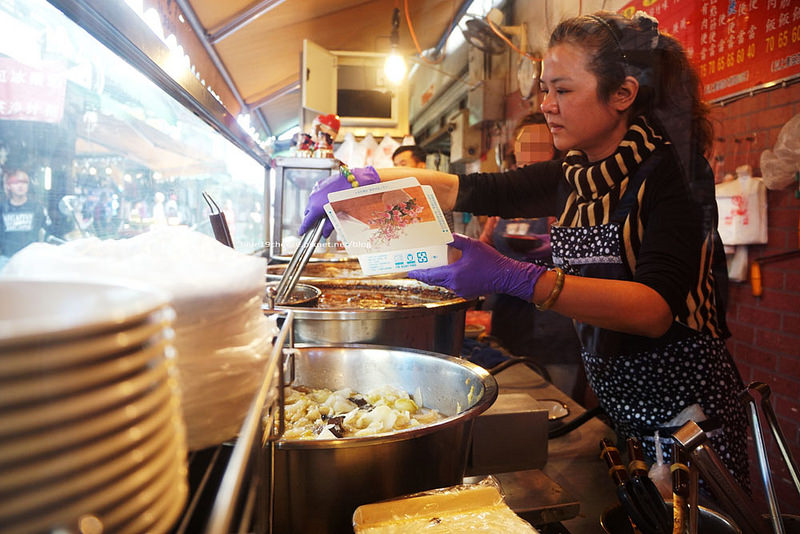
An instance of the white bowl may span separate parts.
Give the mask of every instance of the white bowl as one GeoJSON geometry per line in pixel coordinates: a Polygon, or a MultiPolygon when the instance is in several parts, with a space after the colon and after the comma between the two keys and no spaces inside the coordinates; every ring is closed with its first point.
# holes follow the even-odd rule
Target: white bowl
{"type": "Polygon", "coordinates": [[[163,361],[160,364],[118,382],[86,392],[82,392],[62,399],[51,400],[33,405],[0,413],[0,441],[12,436],[27,432],[32,432],[49,426],[87,417],[92,414],[104,411],[118,405],[127,403],[159,385],[167,379],[168,373],[167,362],[163,361]]]}
{"type": "MultiPolygon", "coordinates": [[[[0,503],[0,521],[4,526],[4,533],[23,533],[56,530],[62,527],[74,532],[79,518],[88,514],[96,516],[103,522],[104,514],[132,499],[138,494],[159,483],[164,483],[167,476],[175,486],[185,482],[185,459],[186,455],[185,440],[180,425],[176,424],[145,447],[139,448],[126,454],[117,461],[105,466],[96,473],[88,473],[86,477],[76,477],[68,488],[64,485],[48,488],[48,492],[38,492],[33,499],[15,499],[0,503]],[[88,482],[83,478],[92,478],[88,482]]],[[[114,529],[109,524],[109,532],[114,529]]]]}
{"type": "Polygon", "coordinates": [[[128,427],[97,440],[89,440],[74,448],[66,448],[30,462],[19,463],[3,470],[3,475],[0,479],[0,493],[7,493],[30,490],[50,484],[52,480],[66,476],[80,476],[125,453],[138,447],[155,436],[164,431],[164,427],[175,417],[177,411],[173,402],[167,402],[154,412],[128,427]]]}
{"type": "Polygon", "coordinates": [[[109,281],[89,282],[5,278],[0,281],[0,295],[3,305],[0,309],[0,349],[78,338],[103,332],[119,331],[131,324],[139,322],[156,310],[169,304],[169,296],[162,291],[132,282],[109,281]]]}
{"type": "Polygon", "coordinates": [[[185,504],[188,489],[188,485],[185,481],[186,477],[185,467],[178,461],[168,467],[158,480],[143,491],[138,493],[132,498],[124,501],[103,515],[103,522],[108,530],[120,533],[166,532],[168,528],[158,528],[158,524],[172,525],[185,504]]]}
{"type": "Polygon", "coordinates": [[[152,532],[169,532],[175,524],[185,506],[188,493],[188,485],[184,483],[180,486],[169,492],[175,496],[169,508],[163,512],[161,516],[149,531],[152,532]]]}
{"type": "Polygon", "coordinates": [[[150,417],[153,412],[169,402],[171,398],[177,394],[177,384],[175,379],[170,378],[151,391],[147,391],[127,403],[98,414],[94,414],[81,420],[41,428],[34,432],[21,435],[16,435],[0,440],[0,469],[7,469],[9,465],[30,461],[39,461],[42,456],[57,454],[62,450],[79,445],[85,442],[95,440],[108,433],[116,432],[135,424],[143,418],[150,417]]]}
{"type": "Polygon", "coordinates": [[[144,321],[119,331],[103,333],[71,340],[31,345],[16,349],[0,349],[0,378],[14,378],[28,374],[41,374],[73,366],[83,365],[115,354],[132,350],[165,338],[172,339],[175,333],[170,328],[175,312],[170,308],[162,308],[146,317],[144,321]]]}
{"type": "Polygon", "coordinates": [[[0,409],[4,409],[25,403],[32,403],[52,400],[70,394],[74,394],[107,384],[113,384],[136,372],[140,372],[147,367],[156,367],[166,356],[170,348],[168,340],[162,340],[154,344],[136,349],[129,353],[116,355],[104,360],[100,360],[89,365],[60,371],[46,372],[4,381],[0,390],[0,409]]]}

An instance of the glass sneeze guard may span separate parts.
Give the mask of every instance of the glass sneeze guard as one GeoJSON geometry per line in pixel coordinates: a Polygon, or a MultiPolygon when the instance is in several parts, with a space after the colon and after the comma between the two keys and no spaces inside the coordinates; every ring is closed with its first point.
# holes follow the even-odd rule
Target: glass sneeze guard
{"type": "MultiPolygon", "coordinates": [[[[236,249],[249,253],[263,249],[267,237],[266,164],[240,148],[162,90],[158,85],[111,51],[45,0],[0,0],[0,108],[0,164],[4,172],[19,169],[29,177],[28,198],[42,206],[45,215],[29,235],[28,240],[58,243],[84,238],[123,239],[163,225],[182,225],[212,236],[208,207],[201,196],[204,190],[213,197],[225,213],[236,249]]],[[[5,260],[18,249],[12,247],[2,252],[5,260]]],[[[10,192],[2,191],[4,204],[10,192]]]]}

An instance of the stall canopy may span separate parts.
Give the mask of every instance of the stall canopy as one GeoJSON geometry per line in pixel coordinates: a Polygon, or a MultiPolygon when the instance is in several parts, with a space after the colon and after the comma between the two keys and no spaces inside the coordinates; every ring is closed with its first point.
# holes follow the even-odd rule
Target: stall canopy
{"type": "Polygon", "coordinates": [[[471,2],[466,0],[225,0],[145,0],[161,13],[167,28],[184,33],[182,44],[189,52],[201,75],[217,84],[213,89],[221,96],[226,108],[234,115],[244,112],[254,112],[255,123],[269,135],[278,135],[298,124],[300,105],[300,63],[303,39],[308,39],[329,50],[336,51],[360,51],[388,53],[391,47],[392,22],[394,9],[399,8],[400,17],[398,51],[407,56],[418,55],[418,51],[441,48],[444,40],[471,2]]]}

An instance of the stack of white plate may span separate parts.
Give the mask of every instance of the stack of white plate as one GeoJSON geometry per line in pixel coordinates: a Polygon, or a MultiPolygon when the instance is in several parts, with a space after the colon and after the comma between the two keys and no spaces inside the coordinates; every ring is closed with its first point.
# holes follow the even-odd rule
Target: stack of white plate
{"type": "Polygon", "coordinates": [[[176,316],[173,324],[177,374],[188,449],[198,450],[217,445],[236,437],[256,392],[261,385],[262,375],[277,329],[275,320],[269,321],[262,311],[265,282],[266,259],[242,253],[222,244],[213,238],[184,227],[165,227],[126,239],[115,240],[83,239],[56,246],[44,243],[33,243],[12,257],[2,270],[2,276],[26,278],[43,277],[84,281],[111,276],[137,282],[166,293],[176,316]]]}
{"type": "Polygon", "coordinates": [[[185,506],[187,493],[186,434],[182,419],[171,338],[174,314],[166,295],[126,284],[0,279],[0,492],[0,524],[4,533],[64,532],[168,532],[185,506]]]}

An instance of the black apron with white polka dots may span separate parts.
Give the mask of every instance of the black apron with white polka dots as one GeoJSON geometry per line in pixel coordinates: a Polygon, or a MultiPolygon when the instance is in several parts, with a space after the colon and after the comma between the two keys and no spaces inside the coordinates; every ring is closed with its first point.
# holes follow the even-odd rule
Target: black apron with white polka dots
{"type": "MultiPolygon", "coordinates": [[[[588,381],[602,407],[611,420],[621,438],[635,437],[640,440],[651,461],[655,461],[656,451],[654,437],[658,430],[665,462],[671,463],[671,433],[677,428],[667,428],[667,423],[688,406],[698,405],[708,420],[701,424],[709,437],[711,446],[744,488],[749,489],[749,474],[746,441],[747,418],[744,408],[738,397],[744,387],[723,341],[675,323],[665,336],[655,339],[620,333],[576,322],[575,326],[582,345],[582,356],[588,381]]],[[[554,263],[562,267],[567,274],[606,279],[632,280],[632,274],[622,258],[622,225],[643,179],[637,172],[608,225],[572,228],[557,226],[550,228],[554,263]]]]}

